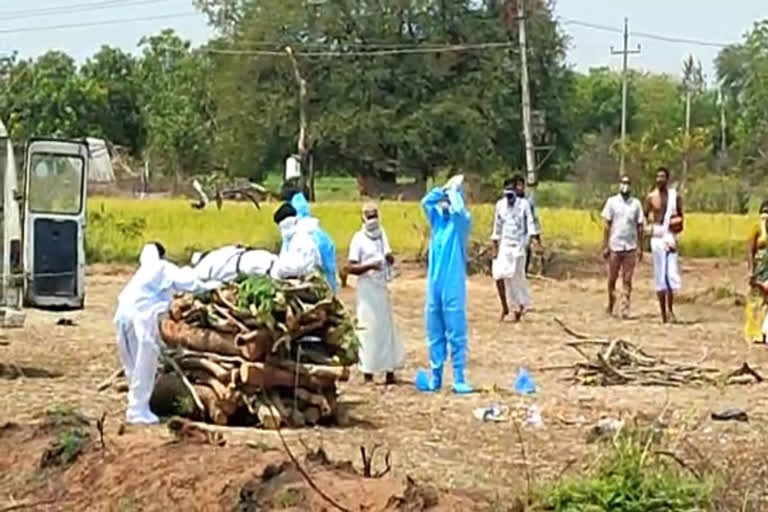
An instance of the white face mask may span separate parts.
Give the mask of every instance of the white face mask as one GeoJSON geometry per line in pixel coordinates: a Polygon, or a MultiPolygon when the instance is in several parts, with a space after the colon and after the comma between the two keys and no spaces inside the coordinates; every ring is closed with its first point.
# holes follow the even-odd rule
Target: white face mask
{"type": "Polygon", "coordinates": [[[764,221],[768,221],[768,213],[761,213],[760,215],[760,219],[764,221]]]}
{"type": "Polygon", "coordinates": [[[366,230],[370,232],[374,232],[379,230],[380,226],[380,221],[378,217],[374,217],[372,218],[364,219],[364,225],[366,230]]]}
{"type": "Polygon", "coordinates": [[[630,184],[626,183],[621,183],[619,189],[621,194],[624,195],[628,195],[630,192],[631,188],[630,184]]]}
{"type": "Polygon", "coordinates": [[[450,206],[450,202],[445,200],[438,202],[438,206],[440,210],[443,214],[447,214],[449,211],[450,206]]]}

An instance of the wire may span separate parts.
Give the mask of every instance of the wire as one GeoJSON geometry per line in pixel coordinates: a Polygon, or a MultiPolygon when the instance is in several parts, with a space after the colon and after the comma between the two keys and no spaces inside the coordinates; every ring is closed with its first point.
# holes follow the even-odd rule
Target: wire
{"type": "MultiPolygon", "coordinates": [[[[638,32],[630,31],[630,35],[639,38],[663,41],[671,43],[688,44],[699,46],[713,47],[718,48],[725,48],[730,46],[730,44],[679,37],[662,35],[643,32],[638,32]]],[[[563,22],[564,25],[572,25],[615,33],[623,34],[623,30],[615,27],[587,22],[578,20],[564,19],[563,22]]]]}
{"type": "Polygon", "coordinates": [[[129,18],[105,20],[90,22],[57,25],[33,27],[26,27],[14,29],[4,29],[0,30],[0,34],[6,34],[52,30],[98,26],[148,21],[187,17],[200,16],[200,12],[183,12],[169,14],[135,18],[129,18]]]}
{"type": "MultiPolygon", "coordinates": [[[[365,57],[390,55],[407,54],[420,54],[453,52],[502,48],[506,48],[517,45],[516,43],[506,42],[492,42],[487,43],[456,45],[448,45],[437,47],[406,48],[382,50],[342,52],[340,51],[324,51],[294,52],[294,55],[308,57],[356,57],[360,56],[365,57]]],[[[266,50],[222,50],[203,48],[203,52],[214,54],[229,55],[256,56],[287,56],[286,51],[266,50]]]]}
{"type": "Polygon", "coordinates": [[[102,1],[66,5],[62,6],[27,10],[11,11],[0,11],[0,20],[12,20],[37,17],[57,15],[63,15],[125,7],[150,4],[154,3],[167,2],[168,0],[101,0],[102,1]]]}

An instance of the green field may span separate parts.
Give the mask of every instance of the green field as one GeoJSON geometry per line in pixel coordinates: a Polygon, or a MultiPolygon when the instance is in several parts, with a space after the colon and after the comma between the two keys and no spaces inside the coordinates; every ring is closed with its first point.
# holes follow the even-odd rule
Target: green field
{"type": "MultiPolygon", "coordinates": [[[[193,250],[212,248],[231,243],[240,243],[275,249],[279,243],[279,234],[271,219],[276,203],[263,203],[261,211],[246,203],[225,203],[221,212],[212,206],[203,211],[192,210],[187,200],[146,200],[93,198],[88,201],[89,217],[87,232],[88,257],[90,262],[134,262],[143,243],[154,240],[163,242],[172,258],[186,259],[193,250]]],[[[691,257],[741,257],[745,251],[745,241],[754,217],[735,215],[694,213],[686,215],[686,230],[681,243],[683,255],[691,257]]],[[[598,212],[570,209],[540,208],[539,212],[542,224],[544,242],[551,245],[555,241],[586,251],[598,249],[602,235],[598,212]]],[[[382,202],[382,220],[394,251],[403,256],[417,256],[425,249],[428,233],[426,224],[418,203],[382,202]]],[[[312,211],[335,241],[340,255],[344,253],[354,232],[360,228],[360,201],[323,201],[312,206],[312,211]]],[[[469,205],[473,218],[472,240],[485,241],[490,237],[493,208],[491,204],[469,205]]]]}

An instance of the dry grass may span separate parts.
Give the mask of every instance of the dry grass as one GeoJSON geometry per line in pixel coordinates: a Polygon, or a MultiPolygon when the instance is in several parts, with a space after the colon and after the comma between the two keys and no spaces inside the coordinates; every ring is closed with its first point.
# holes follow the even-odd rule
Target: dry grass
{"type": "MultiPolygon", "coordinates": [[[[498,324],[495,291],[488,277],[474,277],[469,283],[470,375],[477,386],[510,386],[520,365],[531,369],[539,388],[535,397],[525,398],[501,391],[458,397],[446,392],[431,396],[419,395],[409,383],[418,367],[427,364],[422,317],[424,281],[419,269],[407,269],[393,287],[397,321],[408,346],[408,363],[401,376],[406,383],[398,387],[364,386],[358,374],[343,389],[343,400],[353,404],[354,427],[346,429],[314,429],[298,433],[307,443],[322,443],[333,459],[359,460],[359,445],[386,444],[393,452],[394,474],[431,480],[441,485],[508,497],[525,493],[527,464],[536,483],[556,479],[564,471],[582,471],[593,463],[597,447],[584,443],[585,432],[600,416],[656,417],[666,402],[668,432],[684,457],[697,457],[683,447],[692,444],[718,467],[727,460],[748,458],[745,452],[766,453],[764,430],[768,412],[765,385],[718,388],[707,386],[668,390],[650,387],[585,388],[564,383],[559,372],[540,372],[537,368],[574,362],[575,356],[563,343],[567,338],[551,320],[556,315],[575,329],[603,336],[625,336],[652,354],[683,361],[704,361],[710,366],[735,369],[744,361],[768,375],[768,352],[762,347],[745,345],[741,338],[741,309],[727,303],[713,304],[704,300],[680,304],[678,316],[688,323],[665,327],[658,322],[647,263],[641,266],[634,295],[634,320],[619,322],[604,316],[603,279],[591,278],[558,282],[533,281],[534,310],[521,325],[498,324]],[[521,416],[529,404],[539,404],[545,424],[542,429],[522,428],[527,460],[522,457],[515,428],[510,423],[482,424],[471,415],[474,408],[501,401],[521,416]],[[750,424],[716,423],[708,419],[711,411],[733,407],[744,407],[751,416],[750,424]]],[[[117,424],[124,408],[124,396],[97,393],[94,388],[115,369],[117,359],[111,319],[117,293],[128,275],[106,275],[100,272],[89,277],[87,310],[75,316],[77,327],[55,326],[60,315],[30,311],[25,330],[9,332],[10,346],[0,348],[2,362],[63,373],[62,378],[0,380],[0,409],[3,421],[29,419],[56,404],[67,403],[95,417],[107,410],[111,424],[117,424]]],[[[741,270],[712,262],[685,262],[685,294],[703,296],[713,287],[740,288],[745,279],[741,270]]],[[[749,502],[759,506],[766,487],[753,481],[749,502]]],[[[277,445],[273,436],[255,432],[237,435],[277,445]]],[[[353,289],[346,289],[341,294],[348,303],[353,302],[353,289]]],[[[295,434],[288,439],[300,451],[295,434]]],[[[0,480],[0,487],[8,488],[10,481],[0,480]]],[[[159,435],[156,430],[147,429],[147,436],[159,435]]],[[[747,482],[745,475],[732,479],[747,482]]]]}

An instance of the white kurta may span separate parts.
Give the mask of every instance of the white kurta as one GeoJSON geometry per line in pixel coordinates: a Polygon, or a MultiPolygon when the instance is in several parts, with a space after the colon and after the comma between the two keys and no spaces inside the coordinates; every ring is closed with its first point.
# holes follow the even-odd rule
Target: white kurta
{"type": "Polygon", "coordinates": [[[405,360],[405,349],[396,327],[388,287],[391,274],[385,259],[387,254],[391,253],[386,235],[383,231],[380,239],[372,239],[362,230],[354,235],[349,248],[349,262],[364,264],[382,261],[382,269],[369,271],[357,278],[357,317],[359,329],[358,335],[361,342],[359,367],[363,373],[371,374],[381,372],[390,372],[403,368],[405,360]]]}
{"type": "Polygon", "coordinates": [[[499,244],[498,257],[492,262],[492,272],[494,280],[504,280],[507,302],[525,308],[530,306],[530,297],[525,273],[526,249],[529,238],[539,233],[529,202],[523,198],[516,198],[514,203],[510,205],[508,199],[504,198],[497,202],[494,218],[492,240],[499,244]]]}

